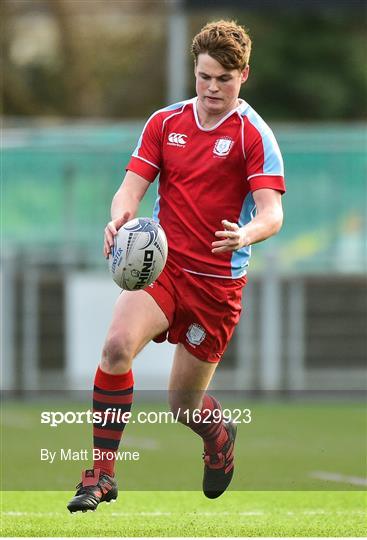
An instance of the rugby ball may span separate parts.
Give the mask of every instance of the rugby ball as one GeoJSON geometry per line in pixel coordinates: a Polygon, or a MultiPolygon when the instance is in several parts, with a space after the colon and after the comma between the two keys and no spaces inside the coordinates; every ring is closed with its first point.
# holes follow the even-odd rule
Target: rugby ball
{"type": "Polygon", "coordinates": [[[167,259],[168,247],[166,236],[162,227],[156,222],[149,218],[136,218],[126,223],[119,229],[115,239],[111,254],[108,259],[109,269],[116,284],[122,289],[132,291],[142,289],[154,282],[163,270],[167,259]]]}

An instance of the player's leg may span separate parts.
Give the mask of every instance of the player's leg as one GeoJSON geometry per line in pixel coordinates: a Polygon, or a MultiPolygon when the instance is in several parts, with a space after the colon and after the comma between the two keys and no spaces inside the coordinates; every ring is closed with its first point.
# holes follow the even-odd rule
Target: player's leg
{"type": "Polygon", "coordinates": [[[166,316],[162,310],[151,296],[141,289],[140,291],[123,291],[117,301],[114,309],[112,321],[108,331],[102,353],[102,358],[100,366],[105,372],[112,374],[123,374],[128,372],[131,368],[133,360],[140,350],[152,339],[157,335],[167,330],[169,324],[166,316]]]}
{"type": "Polygon", "coordinates": [[[170,406],[172,410],[176,415],[179,413],[179,420],[187,425],[203,438],[205,447],[210,451],[215,452],[219,450],[227,438],[219,413],[221,409],[219,402],[213,397],[205,393],[208,387],[218,363],[211,362],[207,362],[200,360],[187,351],[182,344],[178,344],[176,348],[170,379],[169,388],[169,396],[170,406]],[[214,415],[210,415],[210,411],[214,411],[219,410],[214,415]],[[198,414],[199,411],[203,411],[202,415],[198,414]]]}
{"type": "Polygon", "coordinates": [[[214,362],[205,362],[197,358],[186,349],[183,344],[179,343],[176,347],[169,381],[170,403],[171,407],[177,409],[178,406],[187,404],[191,408],[200,408],[202,399],[218,364],[214,362]]]}
{"type": "Polygon", "coordinates": [[[233,449],[236,432],[234,424],[224,422],[221,415],[221,406],[217,400],[206,392],[218,363],[201,361],[191,354],[182,344],[178,344],[176,350],[170,378],[169,391],[170,406],[175,415],[179,414],[178,419],[201,437],[204,444],[204,458],[205,464],[203,484],[203,491],[208,498],[216,498],[222,494],[228,486],[233,476],[233,449]]]}
{"type": "Polygon", "coordinates": [[[135,356],[152,338],[166,330],[169,323],[163,312],[151,296],[143,291],[136,291],[132,292],[124,291],[119,297],[114,310],[112,320],[103,349],[101,362],[97,369],[94,382],[93,403],[93,410],[101,416],[101,423],[93,423],[94,448],[93,453],[94,468],[83,472],[82,483],[78,487],[76,496],[70,501],[68,507],[71,512],[78,511],[94,510],[100,502],[112,500],[117,497],[117,485],[114,479],[115,455],[119,445],[126,422],[120,420],[130,412],[133,398],[133,386],[132,363],[135,356]]]}
{"type": "Polygon", "coordinates": [[[99,411],[108,422],[104,425],[95,424],[93,429],[94,441],[94,467],[113,477],[115,463],[113,459],[106,459],[112,452],[117,450],[125,426],[124,422],[113,422],[113,413],[121,418],[124,414],[130,412],[133,398],[133,381],[132,366],[133,360],[140,350],[154,337],[168,328],[168,320],[153,298],[144,291],[124,291],[120,295],[115,307],[111,324],[103,347],[101,363],[96,372],[94,383],[93,406],[94,410],[99,411]],[[107,418],[108,409],[112,412],[107,418]]]}

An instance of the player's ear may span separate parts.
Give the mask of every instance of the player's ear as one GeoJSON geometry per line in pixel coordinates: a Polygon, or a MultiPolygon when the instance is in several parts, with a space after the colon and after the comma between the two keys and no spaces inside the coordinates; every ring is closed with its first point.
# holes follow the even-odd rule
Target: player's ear
{"type": "Polygon", "coordinates": [[[245,69],[241,71],[241,84],[245,83],[247,81],[249,74],[250,70],[250,66],[248,64],[245,69]]]}

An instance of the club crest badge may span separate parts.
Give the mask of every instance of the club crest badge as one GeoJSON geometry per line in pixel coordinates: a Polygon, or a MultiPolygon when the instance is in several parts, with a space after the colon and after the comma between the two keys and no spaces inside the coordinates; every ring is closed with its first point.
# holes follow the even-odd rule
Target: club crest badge
{"type": "Polygon", "coordinates": [[[195,347],[201,344],[205,338],[206,334],[206,332],[203,327],[196,323],[194,323],[190,325],[186,334],[187,341],[194,347],[195,347]]]}
{"type": "Polygon", "coordinates": [[[233,140],[230,138],[221,138],[216,140],[213,151],[214,154],[221,157],[226,156],[228,155],[230,151],[233,144],[233,140]]]}

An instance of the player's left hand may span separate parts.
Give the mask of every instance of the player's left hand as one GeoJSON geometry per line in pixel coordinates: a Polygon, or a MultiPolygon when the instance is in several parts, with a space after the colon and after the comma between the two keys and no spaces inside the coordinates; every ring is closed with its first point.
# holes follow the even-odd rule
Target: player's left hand
{"type": "Polygon", "coordinates": [[[246,237],[244,229],[240,228],[236,223],[230,222],[227,220],[222,220],[223,230],[217,231],[215,233],[215,237],[222,239],[217,241],[212,242],[212,253],[221,253],[231,251],[235,251],[247,245],[246,242],[246,237]]]}

